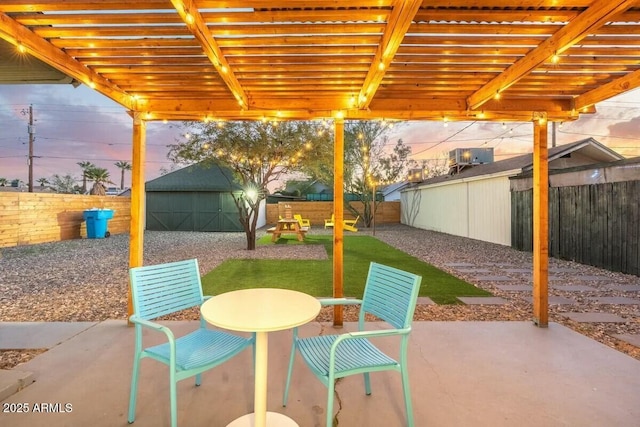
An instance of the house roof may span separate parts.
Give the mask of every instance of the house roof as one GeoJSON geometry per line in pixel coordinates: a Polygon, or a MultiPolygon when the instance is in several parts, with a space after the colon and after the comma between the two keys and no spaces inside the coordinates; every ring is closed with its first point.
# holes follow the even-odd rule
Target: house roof
{"type": "Polygon", "coordinates": [[[233,172],[229,169],[214,163],[207,163],[201,162],[172,172],[147,182],[145,186],[146,191],[207,191],[216,192],[237,191],[242,189],[241,184],[237,182],[234,178],[233,172]]]}
{"type": "Polygon", "coordinates": [[[396,191],[398,191],[406,187],[411,186],[411,185],[412,184],[407,181],[403,181],[405,182],[399,182],[390,184],[385,186],[380,186],[379,191],[384,195],[382,196],[386,196],[396,191]]]}
{"type": "MultiPolygon", "coordinates": [[[[93,88],[146,120],[261,119],[266,118],[293,119],[336,118],[354,119],[531,121],[541,113],[554,121],[567,121],[595,111],[596,103],[640,86],[640,65],[637,58],[640,5],[637,0],[354,0],[341,2],[334,0],[135,0],[1,0],[0,5],[0,38],[14,47],[10,55],[28,55],[58,70],[51,80],[59,79],[61,74],[93,88]]],[[[10,71],[0,81],[10,82],[11,78],[26,83],[23,72],[10,71]]]]}
{"type": "MultiPolygon", "coordinates": [[[[533,164],[533,154],[529,153],[503,160],[479,165],[464,169],[458,173],[440,176],[428,179],[419,184],[420,186],[486,175],[497,174],[510,171],[514,171],[513,175],[532,170],[533,164]]],[[[579,151],[587,157],[593,159],[593,163],[598,163],[615,161],[624,159],[624,157],[616,152],[610,149],[593,138],[588,138],[571,143],[554,147],[548,148],[548,160],[551,166],[553,161],[574,152],[579,151]]]]}

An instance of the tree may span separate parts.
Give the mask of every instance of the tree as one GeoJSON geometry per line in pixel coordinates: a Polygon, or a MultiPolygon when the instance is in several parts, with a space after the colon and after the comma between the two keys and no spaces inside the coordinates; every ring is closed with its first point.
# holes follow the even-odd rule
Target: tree
{"type": "Polygon", "coordinates": [[[87,190],[87,174],[91,169],[95,167],[95,165],[90,162],[86,161],[82,161],[84,162],[78,162],[77,165],[81,166],[82,172],[82,194],[86,194],[87,190]]]}
{"type": "Polygon", "coordinates": [[[6,178],[0,178],[0,186],[6,186],[9,182],[6,178]]]}
{"type": "Polygon", "coordinates": [[[40,186],[43,187],[47,184],[49,184],[49,180],[46,178],[41,178],[37,179],[37,182],[40,183],[40,186]]]}
{"type": "Polygon", "coordinates": [[[231,193],[238,212],[238,218],[245,232],[248,250],[255,250],[256,230],[259,206],[268,193],[268,185],[280,179],[283,174],[301,170],[304,163],[324,150],[331,149],[331,137],[320,122],[287,121],[283,122],[255,121],[221,123],[188,122],[184,125],[189,131],[190,137],[169,147],[168,158],[177,163],[193,163],[200,162],[212,164],[217,163],[232,170],[237,181],[245,190],[231,193]]]}
{"type": "Polygon", "coordinates": [[[121,169],[121,178],[120,189],[124,189],[124,183],[125,171],[130,170],[132,169],[132,165],[129,163],[125,161],[119,161],[113,164],[120,169],[121,169]]]}
{"type": "Polygon", "coordinates": [[[55,174],[51,180],[51,187],[58,193],[73,194],[78,192],[82,189],[76,185],[76,179],[69,174],[62,176],[55,174]]]}
{"type": "Polygon", "coordinates": [[[90,192],[91,195],[97,195],[104,196],[106,193],[106,188],[105,184],[115,184],[109,179],[110,175],[107,169],[93,166],[92,168],[85,172],[87,179],[93,181],[93,185],[90,192]]]}
{"type": "Polygon", "coordinates": [[[389,132],[391,127],[388,123],[381,121],[350,121],[345,123],[345,169],[344,173],[345,187],[345,192],[357,195],[358,199],[364,205],[361,212],[350,203],[346,204],[347,209],[354,215],[359,215],[363,220],[365,227],[370,227],[374,213],[378,206],[379,201],[373,193],[374,187],[385,184],[404,180],[411,162],[409,158],[412,149],[403,143],[400,138],[389,151],[389,132]]]}

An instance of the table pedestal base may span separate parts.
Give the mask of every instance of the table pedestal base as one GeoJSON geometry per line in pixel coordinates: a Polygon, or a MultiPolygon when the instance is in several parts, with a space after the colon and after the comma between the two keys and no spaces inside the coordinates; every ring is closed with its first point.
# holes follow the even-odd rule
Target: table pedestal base
{"type": "MultiPolygon", "coordinates": [[[[267,412],[266,422],[268,427],[300,427],[297,423],[290,418],[282,414],[273,412],[267,412]]],[[[251,413],[238,418],[226,426],[228,427],[255,427],[254,413],[251,413]]]]}

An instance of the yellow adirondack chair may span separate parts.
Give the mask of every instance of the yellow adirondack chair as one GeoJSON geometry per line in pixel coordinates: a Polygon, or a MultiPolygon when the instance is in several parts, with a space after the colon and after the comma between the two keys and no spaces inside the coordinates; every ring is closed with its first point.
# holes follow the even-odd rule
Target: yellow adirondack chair
{"type": "Polygon", "coordinates": [[[294,214],[293,216],[299,223],[301,227],[306,227],[310,228],[311,227],[310,220],[308,219],[303,219],[301,215],[299,214],[294,214]]]}
{"type": "Polygon", "coordinates": [[[358,215],[355,220],[348,219],[344,219],[343,222],[343,226],[345,230],[348,230],[353,232],[357,232],[358,230],[356,226],[357,223],[359,219],[358,215]]]}
{"type": "Polygon", "coordinates": [[[335,216],[333,213],[331,216],[331,219],[325,219],[324,222],[324,229],[335,226],[334,225],[335,220],[335,216]]]}

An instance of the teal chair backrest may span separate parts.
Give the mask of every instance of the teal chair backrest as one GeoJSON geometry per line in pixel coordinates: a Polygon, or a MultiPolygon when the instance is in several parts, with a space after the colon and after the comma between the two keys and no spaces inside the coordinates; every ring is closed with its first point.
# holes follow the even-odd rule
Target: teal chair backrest
{"type": "Polygon", "coordinates": [[[371,262],[367,278],[360,315],[360,326],[363,326],[365,312],[370,313],[398,329],[409,328],[411,324],[420,287],[422,277],[405,271],[377,263],[371,262]]]}
{"type": "Polygon", "coordinates": [[[140,318],[149,320],[185,309],[200,305],[203,301],[203,295],[197,259],[131,268],[130,273],[134,312],[140,318]]]}

